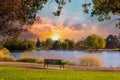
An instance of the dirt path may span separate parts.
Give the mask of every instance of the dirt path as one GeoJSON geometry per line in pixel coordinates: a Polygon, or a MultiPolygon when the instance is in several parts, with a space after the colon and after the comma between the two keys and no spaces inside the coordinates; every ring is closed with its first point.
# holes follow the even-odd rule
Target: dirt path
{"type": "MultiPolygon", "coordinates": [[[[15,66],[22,67],[30,69],[44,69],[44,64],[35,63],[31,63],[19,62],[10,62],[0,61],[0,66],[15,66]]],[[[120,72],[120,68],[112,68],[98,67],[85,67],[75,66],[65,65],[65,69],[72,69],[78,71],[76,70],[81,70],[94,71],[102,71],[106,72],[110,71],[113,72],[111,71],[115,72],[114,71],[120,72]]],[[[50,65],[48,69],[60,69],[59,66],[54,65],[50,65]]]]}

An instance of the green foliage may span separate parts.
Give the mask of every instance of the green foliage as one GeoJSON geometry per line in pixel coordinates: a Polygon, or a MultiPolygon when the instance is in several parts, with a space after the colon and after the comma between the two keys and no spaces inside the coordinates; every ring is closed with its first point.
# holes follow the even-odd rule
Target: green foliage
{"type": "Polygon", "coordinates": [[[76,48],[76,43],[74,41],[70,41],[68,42],[69,46],[69,49],[72,50],[76,48]]]}
{"type": "Polygon", "coordinates": [[[47,38],[45,42],[45,46],[48,48],[51,48],[53,44],[53,42],[51,38],[47,38]]]}
{"type": "Polygon", "coordinates": [[[35,43],[29,40],[23,40],[25,41],[18,40],[12,41],[14,40],[9,40],[4,43],[4,47],[5,47],[10,50],[31,50],[35,48],[35,43]]]}
{"type": "Polygon", "coordinates": [[[21,45],[22,49],[20,50],[30,50],[35,49],[35,43],[29,40],[25,40],[21,42],[23,43],[21,45]]]}
{"type": "Polygon", "coordinates": [[[52,48],[54,42],[51,38],[47,38],[46,40],[41,42],[41,46],[40,49],[44,49],[47,50],[52,48]]]}
{"type": "MultiPolygon", "coordinates": [[[[115,1],[109,0],[92,0],[92,3],[86,3],[82,5],[82,6],[84,10],[82,11],[88,14],[89,12],[91,15],[92,16],[97,16],[99,21],[110,20],[113,15],[120,15],[120,0],[113,0],[115,1]],[[91,13],[89,9],[91,6],[90,5],[92,4],[92,10],[91,13]]],[[[117,27],[120,26],[120,22],[119,21],[116,25],[117,27]]]]}
{"type": "MultiPolygon", "coordinates": [[[[14,38],[18,38],[18,36],[19,36],[21,32],[26,31],[27,31],[28,28],[34,23],[37,11],[42,9],[47,2],[49,2],[49,0],[13,0],[15,1],[7,0],[1,0],[0,3],[1,1],[0,8],[0,34],[5,35],[6,35],[10,36],[14,38]],[[19,22],[19,25],[15,26],[17,25],[13,25],[13,23],[17,23],[18,24],[19,22]],[[29,25],[25,27],[25,26],[22,25],[29,25]]],[[[56,16],[59,16],[61,12],[62,8],[66,3],[66,0],[53,0],[54,3],[57,3],[58,7],[56,12],[54,12],[52,13],[56,16]]]]}
{"type": "Polygon", "coordinates": [[[61,42],[59,41],[55,41],[52,47],[52,49],[56,49],[55,50],[61,49],[61,42]]]}
{"type": "Polygon", "coordinates": [[[37,60],[32,58],[22,58],[17,60],[19,62],[37,62],[37,60]]]}
{"type": "MultiPolygon", "coordinates": [[[[35,56],[35,55],[30,52],[32,51],[25,51],[25,52],[21,54],[20,59],[21,61],[21,59],[24,60],[29,59],[27,60],[31,59],[29,60],[34,59],[37,60],[35,62],[43,63],[44,61],[43,57],[41,56],[35,56]]],[[[19,61],[19,60],[18,59],[18,61],[19,61]]]]}
{"type": "Polygon", "coordinates": [[[61,46],[63,50],[67,50],[69,48],[69,44],[67,42],[63,42],[61,45],[61,46]]]}
{"type": "Polygon", "coordinates": [[[63,60],[62,63],[65,65],[71,65],[72,63],[71,62],[67,60],[63,60]]]}
{"type": "Polygon", "coordinates": [[[120,73],[118,72],[103,72],[103,71],[101,72],[95,71],[91,72],[93,71],[87,71],[71,70],[66,69],[64,70],[52,70],[40,69],[36,70],[27,68],[13,67],[7,67],[1,66],[0,69],[0,80],[17,80],[15,79],[20,80],[120,80],[120,75],[119,77],[120,73]]]}
{"type": "Polygon", "coordinates": [[[88,36],[85,41],[85,44],[86,48],[94,49],[105,48],[106,43],[105,40],[100,37],[100,36],[94,34],[89,36],[88,36]]]}
{"type": "Polygon", "coordinates": [[[78,41],[76,44],[76,49],[85,49],[85,41],[84,40],[82,41],[78,41]]]}

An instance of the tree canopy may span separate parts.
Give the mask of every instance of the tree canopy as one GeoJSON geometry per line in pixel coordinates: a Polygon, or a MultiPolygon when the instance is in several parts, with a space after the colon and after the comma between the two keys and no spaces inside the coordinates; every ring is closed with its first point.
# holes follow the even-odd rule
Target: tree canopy
{"type": "MultiPolygon", "coordinates": [[[[43,7],[49,0],[0,0],[0,34],[5,35],[12,36],[13,38],[17,38],[22,31],[26,31],[29,28],[28,25],[30,26],[34,23],[36,14],[37,11],[42,9],[43,7]],[[27,28],[26,26],[27,24],[27,28]]],[[[55,0],[54,3],[55,1],[58,5],[58,9],[57,12],[52,13],[56,16],[59,16],[62,8],[62,4],[63,5],[67,4],[65,2],[65,0],[55,0]]]]}
{"type": "Polygon", "coordinates": [[[25,25],[32,25],[34,22],[37,10],[43,9],[42,8],[44,3],[45,5],[46,1],[47,0],[1,0],[0,3],[0,34],[4,35],[8,35],[13,37],[16,38],[18,37],[21,31],[26,31],[28,27],[23,26],[25,25]]]}
{"type": "Polygon", "coordinates": [[[94,49],[105,48],[106,44],[105,40],[100,37],[100,36],[94,34],[89,36],[88,36],[85,41],[86,47],[92,49],[94,49]]]}
{"type": "Polygon", "coordinates": [[[16,40],[14,41],[10,39],[11,40],[6,40],[3,45],[3,47],[7,48],[7,49],[12,51],[13,49],[13,51],[16,50],[31,50],[35,49],[35,43],[33,41],[27,40],[22,40],[24,41],[20,40],[16,40]]]}

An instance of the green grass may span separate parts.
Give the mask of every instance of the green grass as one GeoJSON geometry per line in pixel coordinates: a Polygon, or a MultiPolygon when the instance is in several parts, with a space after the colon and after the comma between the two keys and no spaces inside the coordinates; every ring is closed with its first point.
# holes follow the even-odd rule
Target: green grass
{"type": "Polygon", "coordinates": [[[0,80],[120,80],[120,73],[118,72],[96,72],[86,71],[82,71],[66,70],[53,70],[43,69],[33,70],[24,68],[16,67],[10,67],[0,66],[0,80]]]}

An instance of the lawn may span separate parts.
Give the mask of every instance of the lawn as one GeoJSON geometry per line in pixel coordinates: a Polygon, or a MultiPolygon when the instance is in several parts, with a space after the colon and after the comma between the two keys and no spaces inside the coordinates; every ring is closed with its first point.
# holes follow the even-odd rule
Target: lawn
{"type": "Polygon", "coordinates": [[[40,69],[29,69],[17,67],[12,67],[0,66],[0,80],[120,80],[120,73],[118,72],[99,72],[85,71],[69,70],[56,70],[40,69]]]}

